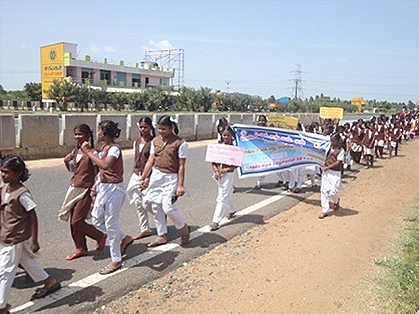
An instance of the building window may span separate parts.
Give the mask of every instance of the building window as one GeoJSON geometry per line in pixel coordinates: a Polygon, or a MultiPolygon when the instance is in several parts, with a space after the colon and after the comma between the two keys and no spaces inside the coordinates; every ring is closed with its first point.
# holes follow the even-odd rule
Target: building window
{"type": "Polygon", "coordinates": [[[138,74],[132,74],[132,87],[141,87],[141,76],[138,74]]]}
{"type": "Polygon", "coordinates": [[[111,72],[107,70],[100,70],[100,79],[101,81],[105,81],[105,79],[107,83],[111,81],[111,72]]]}
{"type": "Polygon", "coordinates": [[[93,76],[94,72],[93,69],[87,68],[82,68],[81,77],[81,81],[84,85],[84,83],[88,83],[89,84],[93,82],[93,76]]]}
{"type": "Polygon", "coordinates": [[[145,77],[145,86],[147,87],[149,84],[149,77],[145,77]]]}

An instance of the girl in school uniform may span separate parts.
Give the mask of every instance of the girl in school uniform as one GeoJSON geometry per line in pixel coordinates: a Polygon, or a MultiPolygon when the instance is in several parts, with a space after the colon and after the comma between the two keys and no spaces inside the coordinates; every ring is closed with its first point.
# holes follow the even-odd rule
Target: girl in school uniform
{"type": "Polygon", "coordinates": [[[111,262],[99,271],[99,274],[105,275],[114,272],[122,267],[122,257],[125,253],[127,247],[133,243],[132,237],[124,233],[119,226],[119,219],[120,213],[125,197],[126,190],[123,184],[123,161],[121,148],[115,143],[115,139],[119,137],[120,131],[117,124],[112,121],[106,120],[99,123],[97,133],[98,140],[104,143],[98,156],[95,155],[93,149],[86,140],[82,145],[82,151],[100,168],[95,185],[96,196],[92,213],[92,222],[98,228],[106,231],[108,241],[110,248],[111,262]]]}
{"type": "Polygon", "coordinates": [[[393,126],[391,130],[391,132],[389,138],[390,143],[389,148],[389,159],[390,157],[391,159],[393,150],[394,150],[396,157],[398,154],[398,147],[400,139],[402,135],[402,130],[401,130],[399,122],[396,121],[393,126]]]}
{"type": "Polygon", "coordinates": [[[154,214],[154,218],[158,236],[153,242],[148,243],[147,247],[153,247],[167,243],[167,229],[166,216],[170,218],[178,230],[180,230],[181,240],[181,244],[185,244],[189,241],[190,227],[186,224],[180,211],[174,204],[179,196],[183,196],[185,193],[184,181],[185,175],[185,168],[188,144],[181,138],[177,135],[179,131],[176,123],[174,119],[168,115],[164,115],[159,119],[157,124],[159,135],[152,140],[150,155],[141,176],[140,182],[140,186],[143,190],[148,187],[147,193],[144,197],[144,201],[151,204],[154,214]]]}
{"type": "Polygon", "coordinates": [[[0,314],[9,313],[10,305],[7,304],[8,298],[18,265],[20,264],[35,282],[44,281],[44,286],[36,291],[32,296],[31,300],[42,298],[52,293],[61,288],[60,282],[48,275],[36,259],[40,247],[38,241],[38,229],[37,216],[35,211],[36,205],[29,190],[21,183],[26,181],[29,177],[29,173],[23,160],[17,156],[9,156],[2,160],[0,167],[1,175],[4,184],[0,189],[1,204],[0,207],[0,314]]]}
{"type": "Polygon", "coordinates": [[[338,132],[331,136],[331,146],[326,156],[325,163],[321,170],[322,170],[321,195],[321,203],[322,211],[318,218],[322,219],[328,216],[330,210],[329,199],[331,199],[334,205],[334,210],[339,210],[339,201],[338,192],[343,189],[341,179],[341,171],[344,159],[344,152],[342,139],[338,132]]]}
{"type": "Polygon", "coordinates": [[[357,123],[353,126],[352,130],[351,139],[351,151],[352,159],[353,159],[355,163],[359,164],[360,163],[363,150],[362,141],[364,133],[363,132],[363,125],[364,123],[362,119],[358,119],[357,123]]]}
{"type": "MultiPolygon", "coordinates": [[[[232,218],[234,217],[235,211],[233,201],[233,193],[234,171],[237,167],[223,164],[213,163],[212,166],[214,173],[213,177],[217,181],[218,185],[218,189],[217,204],[213,216],[212,222],[210,225],[211,232],[219,229],[219,224],[223,217],[232,218]]],[[[222,144],[229,145],[233,145],[233,140],[234,132],[231,127],[227,126],[221,131],[222,140],[222,144]]]]}
{"type": "Polygon", "coordinates": [[[81,146],[85,141],[89,141],[92,148],[94,147],[93,133],[89,126],[85,124],[79,124],[74,129],[74,137],[78,146],[64,158],[64,162],[68,170],[74,173],[61,209],[58,215],[59,219],[66,221],[70,218],[70,225],[71,233],[76,249],[74,252],[66,257],[67,260],[72,260],[87,255],[88,250],[86,240],[87,236],[97,241],[97,250],[100,251],[104,248],[106,241],[106,234],[102,232],[86,222],[86,220],[90,214],[92,201],[91,194],[91,188],[93,187],[98,170],[89,157],[81,151],[81,146]]]}
{"type": "MultiPolygon", "coordinates": [[[[267,127],[268,125],[268,118],[266,115],[262,114],[258,116],[257,120],[257,124],[258,126],[267,127]]],[[[262,185],[266,177],[267,176],[263,175],[259,177],[258,176],[257,182],[254,188],[255,190],[259,190],[262,189],[262,185]]],[[[281,174],[280,172],[276,174],[278,178],[276,185],[278,187],[282,185],[284,181],[284,177],[282,173],[281,174]]],[[[222,142],[222,138],[218,141],[221,143],[222,142]]]]}
{"type": "Polygon", "coordinates": [[[368,168],[373,167],[374,155],[374,148],[376,140],[375,129],[374,125],[369,121],[366,121],[365,126],[364,134],[362,142],[363,147],[364,151],[364,158],[366,163],[366,167],[368,168]]]}
{"type": "Polygon", "coordinates": [[[127,189],[128,198],[131,204],[135,204],[137,211],[139,222],[139,233],[131,237],[135,240],[137,240],[151,235],[152,233],[149,225],[148,212],[151,212],[151,205],[143,203],[143,196],[147,190],[141,191],[139,185],[141,176],[147,161],[150,155],[151,144],[152,140],[155,136],[154,128],[150,117],[141,117],[137,124],[141,137],[135,141],[133,145],[134,155],[134,162],[133,171],[127,189]]]}

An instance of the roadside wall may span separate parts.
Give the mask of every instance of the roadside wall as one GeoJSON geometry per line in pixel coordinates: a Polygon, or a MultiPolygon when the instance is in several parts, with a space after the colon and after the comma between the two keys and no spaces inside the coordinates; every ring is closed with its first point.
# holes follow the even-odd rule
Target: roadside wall
{"type": "MultiPolygon", "coordinates": [[[[142,115],[136,113],[130,114],[79,114],[75,113],[65,114],[37,114],[28,113],[19,115],[7,114],[0,114],[0,153],[5,154],[11,153],[20,155],[25,159],[34,159],[64,157],[74,146],[74,126],[85,122],[92,130],[96,141],[97,128],[100,121],[111,120],[116,122],[121,130],[117,143],[123,148],[131,148],[133,141],[139,137],[137,123],[142,116],[147,115],[156,123],[163,114],[146,113],[142,115]]],[[[226,117],[231,123],[248,124],[254,124],[258,114],[248,113],[200,113],[196,114],[190,113],[173,115],[179,126],[179,135],[188,141],[217,139],[217,121],[222,117],[226,117]]],[[[316,114],[308,115],[295,115],[302,119],[302,123],[307,124],[318,119],[316,114]]],[[[100,148],[100,142],[94,146],[100,148]]]]}

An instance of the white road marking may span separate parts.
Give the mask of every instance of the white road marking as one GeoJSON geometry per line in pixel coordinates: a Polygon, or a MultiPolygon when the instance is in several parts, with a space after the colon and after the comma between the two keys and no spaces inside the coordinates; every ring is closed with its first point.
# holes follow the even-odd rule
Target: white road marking
{"type": "MultiPolygon", "coordinates": [[[[49,305],[84,289],[85,288],[92,286],[110,277],[116,275],[155,257],[166,252],[179,247],[180,245],[179,238],[177,240],[157,247],[148,249],[146,252],[126,260],[123,267],[119,270],[107,275],[101,275],[98,273],[93,274],[78,281],[62,287],[61,289],[54,293],[45,297],[45,298],[36,300],[36,302],[31,301],[10,310],[10,313],[22,314],[25,313],[31,313],[49,305]]],[[[287,193],[283,192],[283,194],[272,196],[262,201],[236,212],[236,218],[244,216],[256,211],[285,197],[287,193]]],[[[190,240],[198,237],[203,234],[211,232],[209,225],[202,227],[191,233],[190,240]]],[[[220,222],[220,226],[226,225],[233,220],[225,218],[220,222]]]]}

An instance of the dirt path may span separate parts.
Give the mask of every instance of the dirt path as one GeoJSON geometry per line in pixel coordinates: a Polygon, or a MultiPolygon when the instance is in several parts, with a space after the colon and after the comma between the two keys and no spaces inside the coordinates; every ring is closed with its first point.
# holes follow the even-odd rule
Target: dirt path
{"type": "Polygon", "coordinates": [[[419,160],[418,156],[419,140],[403,144],[399,157],[377,161],[376,168],[362,171],[344,178],[346,192],[341,197],[341,209],[333,215],[322,220],[317,219],[320,209],[320,194],[316,193],[290,210],[271,219],[264,226],[257,226],[250,231],[233,239],[171,273],[124,297],[95,311],[95,313],[206,313],[305,313],[367,313],[363,301],[356,296],[362,295],[363,283],[374,267],[373,259],[384,255],[390,240],[397,235],[402,212],[415,201],[419,180],[419,160]]]}

